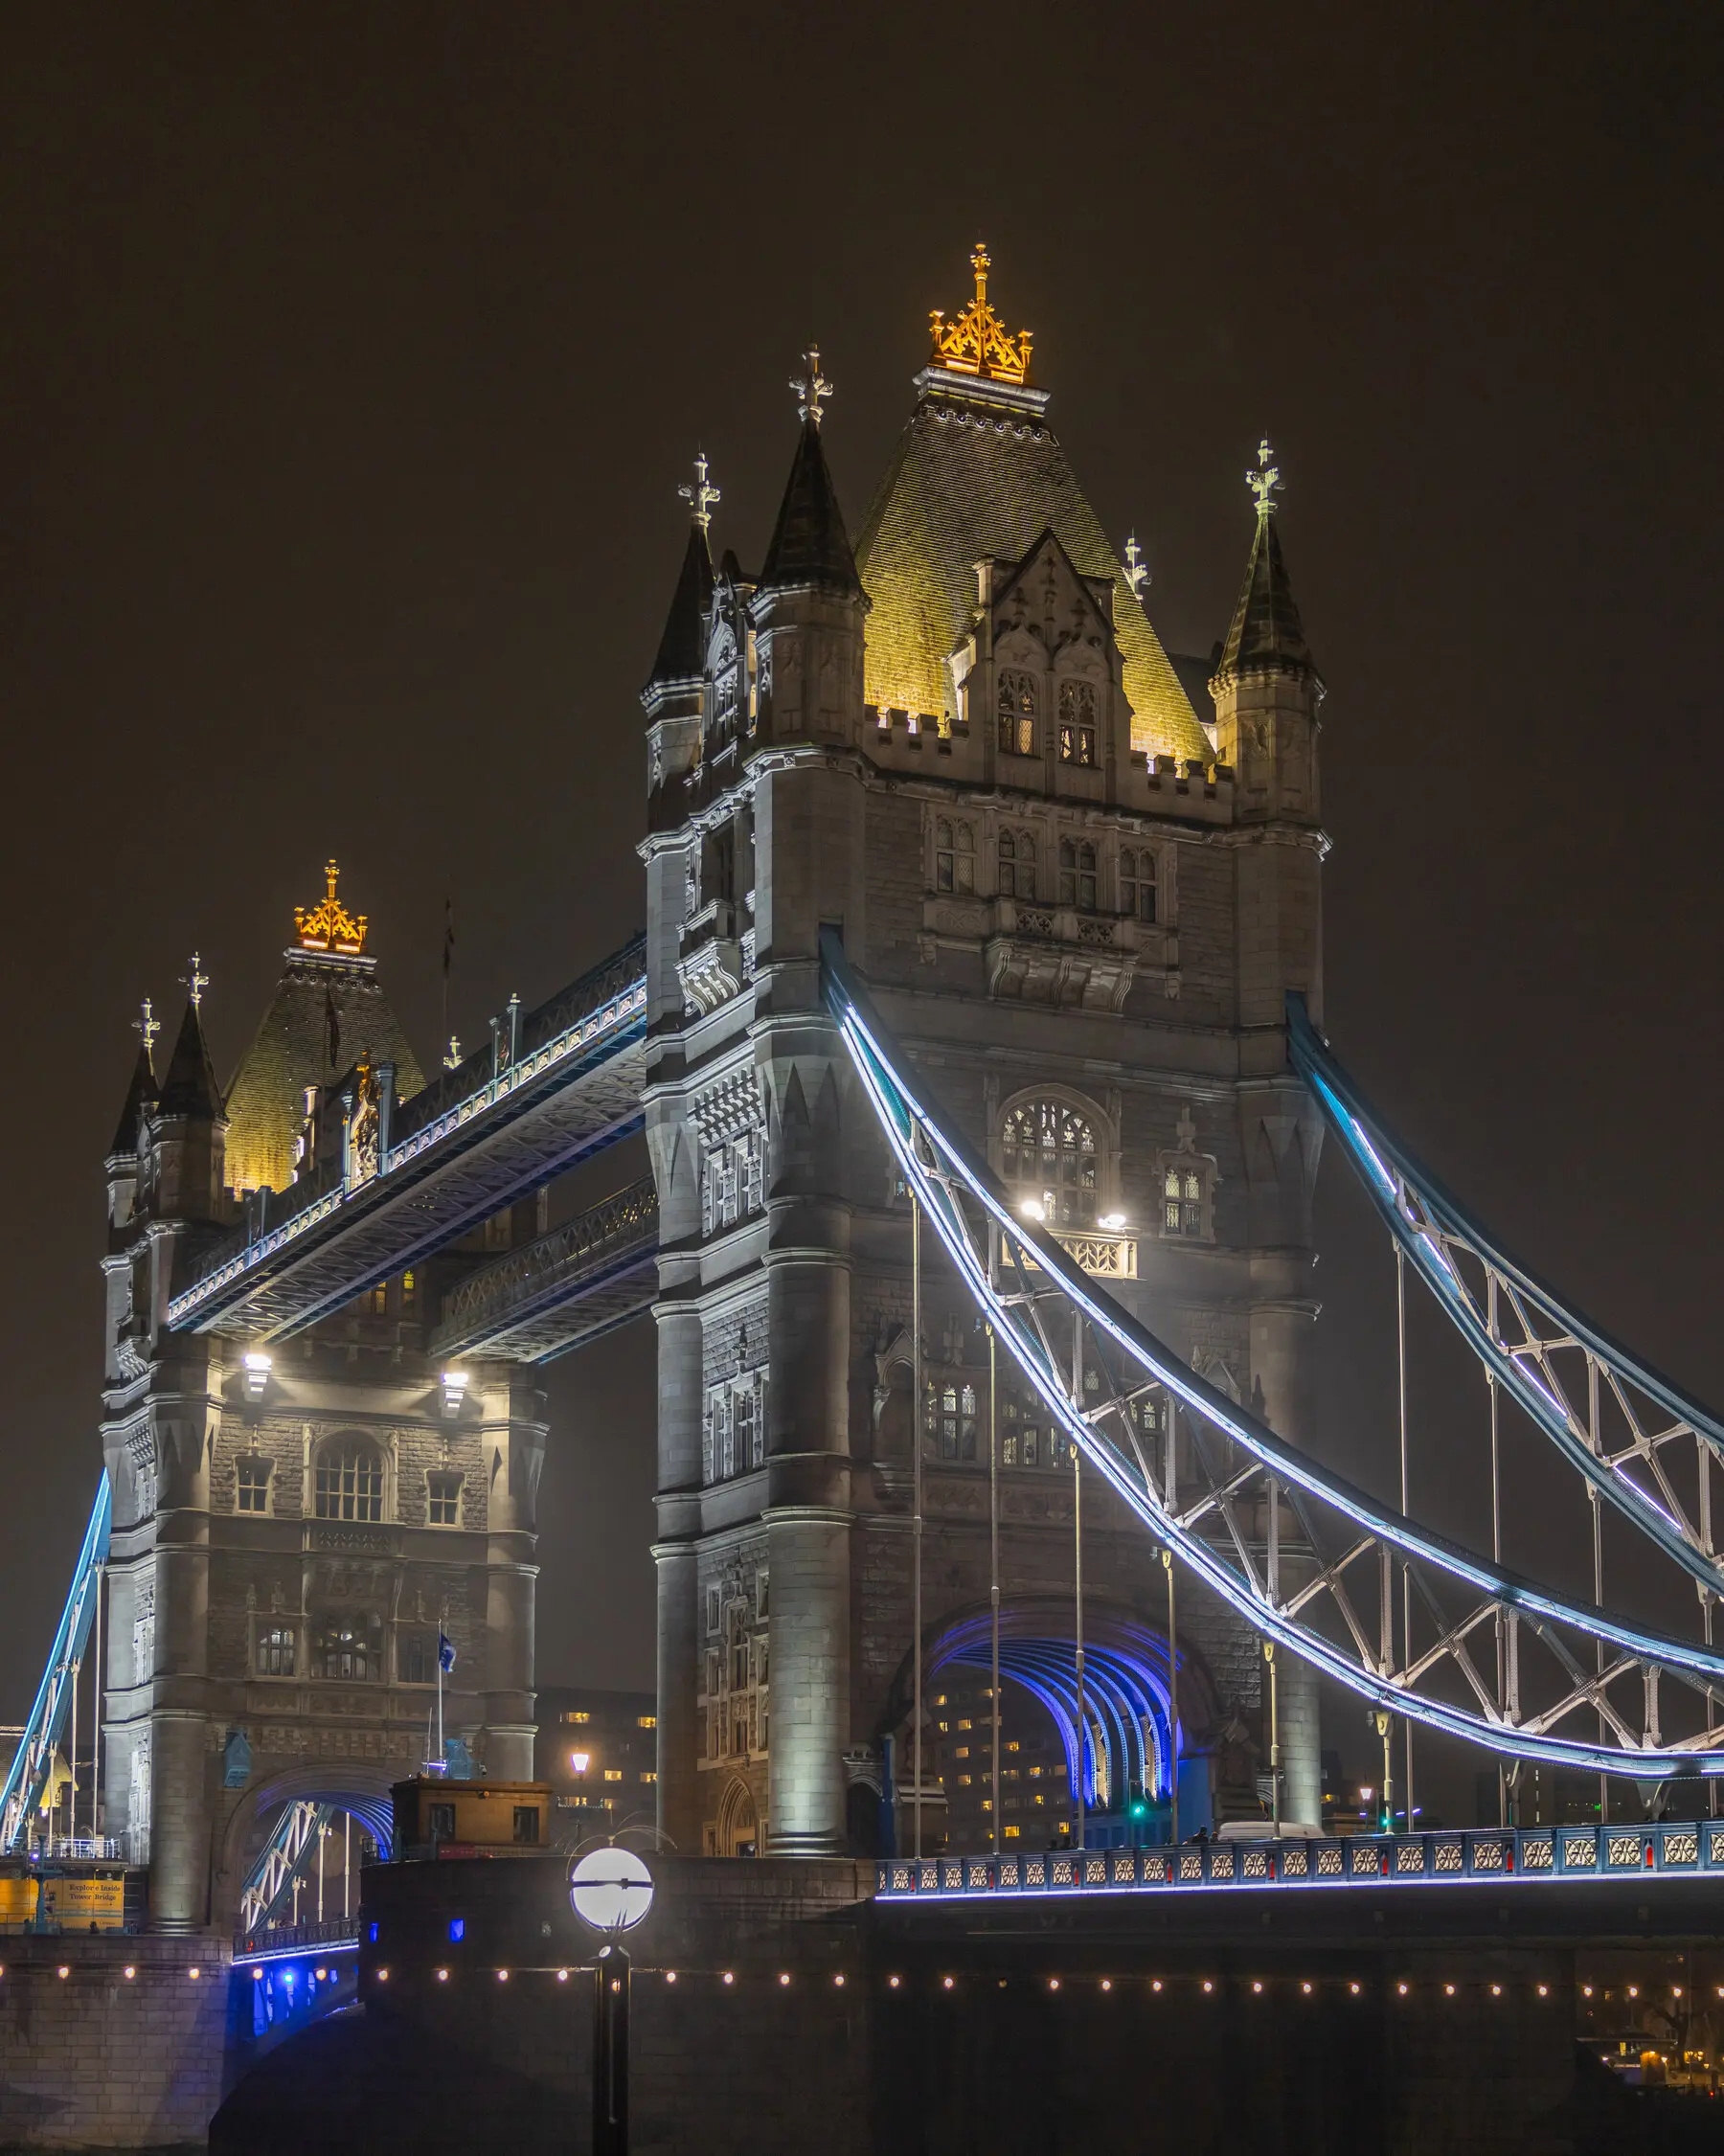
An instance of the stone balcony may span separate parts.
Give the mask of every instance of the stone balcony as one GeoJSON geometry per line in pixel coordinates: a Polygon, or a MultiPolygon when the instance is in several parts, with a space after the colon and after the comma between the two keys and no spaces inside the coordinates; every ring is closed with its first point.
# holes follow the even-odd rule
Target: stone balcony
{"type": "Polygon", "coordinates": [[[1179,955],[1176,930],[1133,919],[1008,897],[945,895],[924,897],[921,938],[922,956],[931,963],[941,948],[981,954],[990,996],[1055,1007],[1119,1011],[1140,972],[1159,978],[1168,998],[1179,995],[1179,955]]]}
{"type": "Polygon", "coordinates": [[[752,946],[752,929],[741,933],[741,909],[732,900],[715,899],[692,916],[683,928],[677,970],[687,1014],[699,1015],[711,1011],[738,993],[748,974],[744,944],[752,946]]]}
{"type": "MultiPolygon", "coordinates": [[[[1106,1280],[1134,1281],[1138,1278],[1138,1238],[1133,1235],[1100,1230],[1055,1229],[1049,1231],[1073,1261],[1091,1277],[1106,1280]]],[[[1023,1250],[1023,1260],[1026,1271],[1040,1271],[1031,1252],[1023,1250]]]]}

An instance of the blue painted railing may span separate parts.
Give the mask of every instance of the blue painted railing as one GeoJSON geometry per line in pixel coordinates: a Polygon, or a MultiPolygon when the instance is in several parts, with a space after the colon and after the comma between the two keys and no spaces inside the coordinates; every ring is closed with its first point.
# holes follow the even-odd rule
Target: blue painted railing
{"type": "Polygon", "coordinates": [[[1093,1891],[1123,1892],[1404,1886],[1487,1881],[1494,1885],[1569,1878],[1644,1882],[1649,1875],[1724,1873],[1724,1820],[1683,1824],[1560,1826],[1512,1829],[1460,1829],[1410,1835],[1190,1843],[1168,1848],[881,1860],[876,1865],[875,1898],[895,1902],[1093,1891]]]}

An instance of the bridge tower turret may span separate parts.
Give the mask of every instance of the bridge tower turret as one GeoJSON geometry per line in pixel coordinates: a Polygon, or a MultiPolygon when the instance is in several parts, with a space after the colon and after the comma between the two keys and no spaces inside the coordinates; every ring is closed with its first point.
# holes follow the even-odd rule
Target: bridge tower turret
{"type": "MultiPolygon", "coordinates": [[[[1279,474],[1266,438],[1248,482],[1258,500],[1257,529],[1236,609],[1210,685],[1215,707],[1218,756],[1236,771],[1235,893],[1236,973],[1240,1035],[1239,1134],[1246,1187],[1252,1374],[1260,1411],[1275,1429],[1302,1443],[1313,1440],[1309,1386],[1311,1330],[1318,1312],[1312,1204],[1322,1141],[1322,1122],[1304,1087],[1287,1069],[1284,1043],[1285,996],[1297,990],[1322,1021],[1321,861],[1327,843],[1321,833],[1317,737],[1323,690],[1288,579],[1275,519],[1279,474]]],[[[1306,1665],[1283,1659],[1280,1689],[1288,1817],[1319,1820],[1317,1681],[1306,1665]]],[[[1282,1521],[1283,1547],[1296,1545],[1291,1521],[1282,1521]]]]}

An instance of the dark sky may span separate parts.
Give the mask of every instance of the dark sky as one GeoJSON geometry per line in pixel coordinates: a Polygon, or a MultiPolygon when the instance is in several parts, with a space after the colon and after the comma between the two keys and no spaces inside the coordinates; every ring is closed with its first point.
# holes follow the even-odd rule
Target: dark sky
{"type": "MultiPolygon", "coordinates": [[[[1,98],[0,692],[8,747],[7,1213],[1,1253],[0,1719],[22,1713],[57,1613],[97,1467],[102,1154],[125,1089],[140,996],[173,1007],[194,945],[214,980],[206,1010],[225,1073],[267,1000],[291,915],[334,851],[410,1032],[433,1053],[443,890],[460,917],[455,1020],[470,1041],[513,987],[532,1003],[623,940],[640,919],[644,760],[638,702],[683,540],[676,485],[702,442],[725,493],[714,539],[759,559],[795,437],[787,377],[811,335],[837,388],[826,440],[853,529],[907,411],[930,306],[961,304],[980,233],[1003,313],[1031,326],[1055,424],[1117,541],[1134,525],[1152,568],[1151,614],[1169,645],[1202,652],[1225,627],[1252,529],[1241,470],[1266,426],[1286,481],[1281,536],[1326,679],[1328,1024],[1338,1049],[1409,1138],[1534,1264],[1687,1384],[1724,1398],[1718,1300],[1718,554],[1716,12],[1689,7],[885,9],[218,7],[37,9],[11,16],[1,98]]],[[[643,1325],[556,1379],[539,1634],[542,1679],[650,1681],[650,1333],[643,1325]]],[[[1330,1163],[1324,1204],[1325,1372],[1333,1456],[1392,1473],[1392,1275],[1380,1235],[1330,1163]]],[[[1478,1535],[1477,1435],[1417,1326],[1415,1431],[1440,1522],[1478,1535]]],[[[1538,1544],[1548,1509],[1529,1460],[1510,1529],[1538,1544]]]]}

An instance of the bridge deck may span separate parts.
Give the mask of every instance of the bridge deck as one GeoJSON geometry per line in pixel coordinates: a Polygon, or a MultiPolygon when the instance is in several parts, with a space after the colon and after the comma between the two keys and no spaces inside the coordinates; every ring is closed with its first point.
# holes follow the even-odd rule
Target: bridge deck
{"type": "Polygon", "coordinates": [[[290,1336],[380,1281],[412,1265],[561,1171],[640,1127],[646,1006],[643,945],[638,941],[521,1020],[519,1045],[494,1069],[488,1049],[399,1106],[383,1137],[375,1174],[283,1194],[295,1210],[262,1233],[242,1230],[209,1250],[196,1276],[169,1304],[170,1326],[274,1340],[290,1336]]]}

